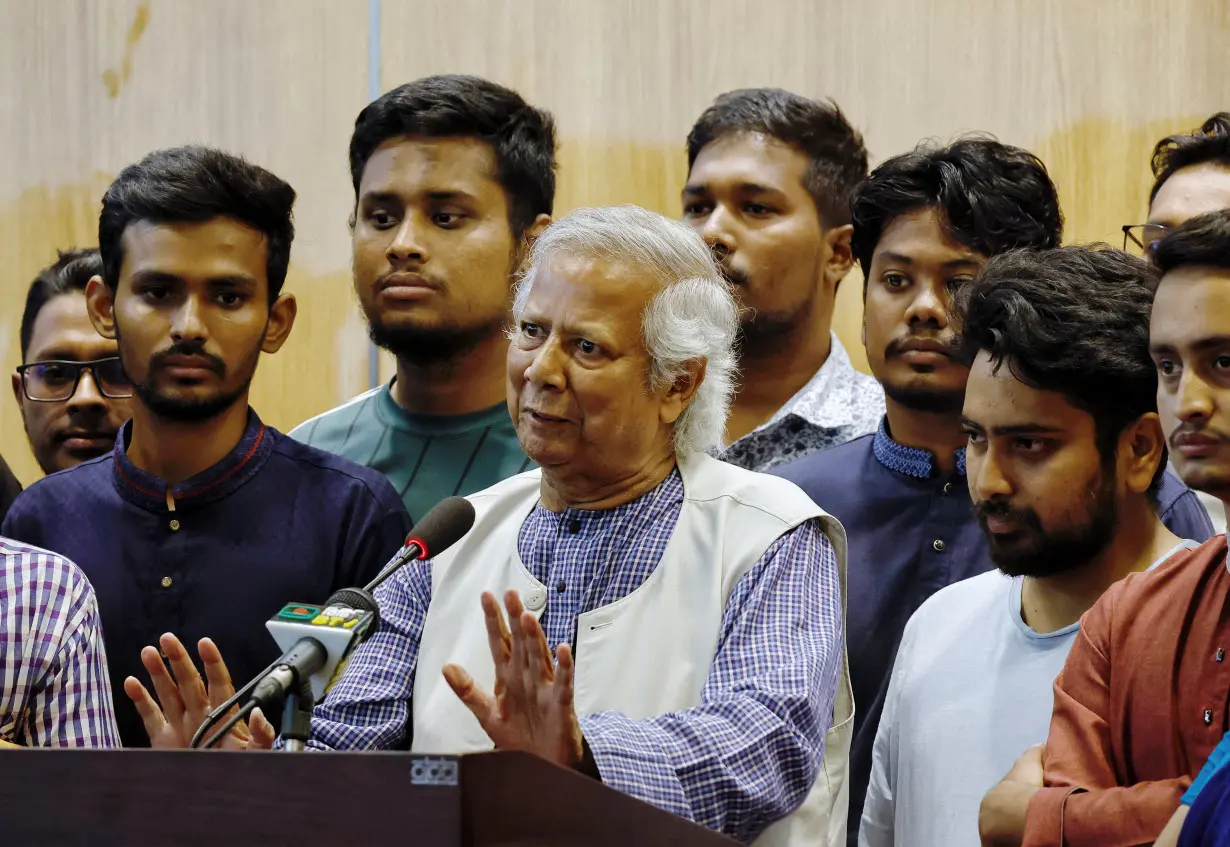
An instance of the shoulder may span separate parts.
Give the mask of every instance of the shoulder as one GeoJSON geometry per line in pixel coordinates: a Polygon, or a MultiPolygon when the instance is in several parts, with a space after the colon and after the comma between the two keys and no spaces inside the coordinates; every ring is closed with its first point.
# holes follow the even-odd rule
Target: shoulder
{"type": "Polygon", "coordinates": [[[1166,470],[1157,494],[1157,512],[1169,529],[1181,537],[1201,542],[1205,541],[1215,533],[1207,512],[1194,491],[1186,486],[1182,481],[1169,470],[1166,470]]]}
{"type": "Polygon", "coordinates": [[[1148,571],[1131,574],[1108,588],[1082,619],[1082,631],[1095,631],[1121,620],[1122,625],[1145,634],[1152,632],[1151,626],[1169,617],[1179,608],[1186,610],[1192,597],[1205,585],[1210,575],[1226,568],[1227,541],[1225,535],[1217,535],[1197,547],[1182,549],[1148,571]]]}
{"type": "Polygon", "coordinates": [[[1012,579],[996,569],[946,586],[932,595],[918,608],[913,617],[925,624],[948,620],[955,614],[959,615],[972,610],[985,608],[989,603],[998,603],[1011,589],[1012,579]]]}
{"type": "Polygon", "coordinates": [[[98,498],[113,490],[111,476],[114,471],[114,458],[109,454],[84,462],[74,467],[45,476],[28,486],[17,498],[10,513],[19,513],[46,504],[60,504],[98,498]]]}
{"type": "Polygon", "coordinates": [[[844,478],[855,468],[872,456],[872,449],[874,434],[867,434],[833,447],[812,454],[772,469],[768,473],[785,478],[807,490],[811,485],[844,478]]]}
{"type": "MultiPolygon", "coordinates": [[[[87,578],[77,565],[64,556],[43,548],[0,536],[0,555],[6,577],[19,591],[28,590],[60,597],[92,600],[93,590],[87,578]]],[[[47,602],[38,602],[38,606],[47,606],[47,602]]]]}
{"type": "Polygon", "coordinates": [[[851,368],[847,376],[848,399],[853,428],[860,433],[874,433],[885,413],[886,407],[883,388],[877,380],[870,375],[851,368]]]}
{"type": "Polygon", "coordinates": [[[314,477],[319,484],[342,490],[348,490],[358,496],[370,496],[390,508],[396,507],[401,508],[401,499],[385,475],[377,471],[269,428],[273,438],[273,454],[305,476],[314,477]]]}
{"type": "Polygon", "coordinates": [[[366,410],[377,402],[380,394],[387,387],[382,385],[367,391],[330,410],[310,418],[292,429],[288,434],[293,439],[314,446],[327,446],[345,435],[355,422],[366,410]]]}

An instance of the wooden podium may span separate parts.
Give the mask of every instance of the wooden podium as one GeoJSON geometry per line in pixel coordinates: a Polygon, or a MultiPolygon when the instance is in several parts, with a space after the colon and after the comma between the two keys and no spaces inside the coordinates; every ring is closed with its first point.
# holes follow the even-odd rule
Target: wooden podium
{"type": "Polygon", "coordinates": [[[504,847],[538,845],[580,847],[675,845],[682,847],[716,847],[738,843],[611,789],[590,778],[522,753],[491,753],[455,758],[422,757],[404,753],[324,753],[163,751],[135,750],[5,750],[0,753],[0,843],[7,847],[73,845],[296,845],[315,844],[504,847]]]}

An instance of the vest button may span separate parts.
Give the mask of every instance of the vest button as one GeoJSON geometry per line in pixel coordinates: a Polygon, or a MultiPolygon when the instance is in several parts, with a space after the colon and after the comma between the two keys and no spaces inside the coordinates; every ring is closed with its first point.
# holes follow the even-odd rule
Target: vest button
{"type": "Polygon", "coordinates": [[[951,493],[953,486],[954,485],[950,482],[945,483],[942,489],[942,494],[947,495],[951,493]]]}
{"type": "Polygon", "coordinates": [[[933,548],[936,552],[941,552],[945,550],[946,546],[945,542],[941,539],[935,539],[932,544],[933,548]]]}
{"type": "Polygon", "coordinates": [[[169,588],[173,585],[173,579],[169,576],[165,576],[161,579],[160,584],[164,589],[169,588]]]}
{"type": "Polygon", "coordinates": [[[179,519],[172,519],[169,523],[169,528],[173,531],[178,531],[181,525],[179,519]]]}
{"type": "Polygon", "coordinates": [[[533,612],[539,611],[545,606],[546,596],[546,592],[539,588],[534,588],[525,594],[524,604],[526,608],[533,612]]]}

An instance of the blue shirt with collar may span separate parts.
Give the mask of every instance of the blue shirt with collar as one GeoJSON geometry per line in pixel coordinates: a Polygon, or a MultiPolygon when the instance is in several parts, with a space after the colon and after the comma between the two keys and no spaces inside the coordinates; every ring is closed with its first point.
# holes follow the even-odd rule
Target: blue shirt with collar
{"type": "Polygon", "coordinates": [[[140,662],[140,650],[166,632],[176,633],[194,655],[196,642],[207,635],[217,643],[237,687],[264,669],[280,652],[263,624],[287,602],[322,602],[337,588],[367,583],[399,548],[412,524],[397,493],[382,474],[302,444],[263,424],[252,411],[244,435],[229,455],[205,471],[172,487],[174,510],[169,510],[166,483],[133,465],[126,452],[132,422],[123,427],[110,454],[47,477],[28,488],[13,504],[0,530],[5,536],[57,552],[76,562],[95,588],[121,739],[126,746],[148,746],[148,738],[136,709],[123,693],[123,680],[130,675],[148,683],[148,675],[140,662]]]}
{"type": "MultiPolygon", "coordinates": [[[[885,418],[874,433],[770,471],[797,483],[816,503],[843,523],[848,540],[847,609],[847,645],[855,709],[854,737],[851,750],[848,843],[855,845],[871,768],[874,742],[897,650],[908,619],[926,599],[943,587],[993,569],[984,535],[974,515],[966,478],[965,450],[957,450],[955,471],[940,474],[931,453],[892,441],[885,418]]],[[[1165,525],[1179,537],[1203,542],[1213,535],[1212,525],[1194,493],[1168,471],[1158,494],[1159,514],[1165,525]]]]}

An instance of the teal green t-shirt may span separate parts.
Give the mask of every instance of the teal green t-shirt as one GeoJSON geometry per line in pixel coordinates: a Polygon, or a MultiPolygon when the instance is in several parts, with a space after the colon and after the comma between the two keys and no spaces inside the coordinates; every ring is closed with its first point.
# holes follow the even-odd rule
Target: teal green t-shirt
{"type": "Polygon", "coordinates": [[[390,383],[371,390],[334,409],[309,420],[292,430],[289,435],[301,442],[382,472],[398,491],[412,519],[417,521],[434,505],[448,496],[474,493],[534,466],[523,452],[505,404],[465,415],[443,416],[412,414],[400,407],[392,397],[390,383]]]}

